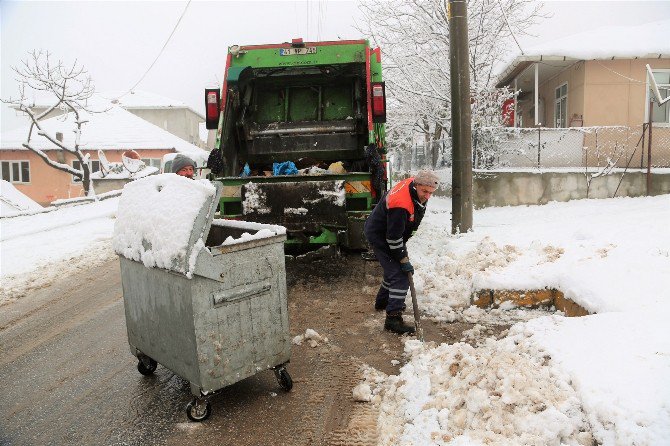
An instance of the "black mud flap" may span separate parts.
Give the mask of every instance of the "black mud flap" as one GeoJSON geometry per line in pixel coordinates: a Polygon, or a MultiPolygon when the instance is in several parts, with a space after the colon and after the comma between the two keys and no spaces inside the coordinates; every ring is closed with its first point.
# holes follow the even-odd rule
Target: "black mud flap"
{"type": "Polygon", "coordinates": [[[241,194],[243,213],[246,220],[264,223],[280,224],[286,227],[289,232],[299,231],[306,233],[319,233],[322,227],[341,228],[347,228],[347,217],[345,205],[345,193],[344,180],[327,180],[325,181],[292,181],[277,183],[248,183],[242,186],[241,194]]]}

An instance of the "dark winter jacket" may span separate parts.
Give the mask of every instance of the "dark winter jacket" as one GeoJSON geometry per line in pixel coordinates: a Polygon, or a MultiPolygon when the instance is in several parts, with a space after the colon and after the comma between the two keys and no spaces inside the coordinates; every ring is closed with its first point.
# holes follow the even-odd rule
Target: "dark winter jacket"
{"type": "Polygon", "coordinates": [[[397,261],[407,256],[406,242],[420,225],[425,213],[425,206],[419,202],[413,178],[409,178],[397,184],[382,198],[366,221],[364,231],[369,243],[379,248],[387,250],[397,261]]]}

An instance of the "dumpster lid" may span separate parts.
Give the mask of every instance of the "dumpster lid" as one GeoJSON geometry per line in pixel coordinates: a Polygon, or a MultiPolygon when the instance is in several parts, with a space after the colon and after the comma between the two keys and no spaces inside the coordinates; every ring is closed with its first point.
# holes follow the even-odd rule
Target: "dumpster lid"
{"type": "Polygon", "coordinates": [[[222,187],[221,183],[215,183],[205,180],[194,180],[170,173],[141,178],[125,185],[119,204],[114,229],[113,246],[116,253],[129,259],[143,263],[148,268],[156,267],[167,269],[191,277],[198,252],[203,249],[218,202],[222,187]]]}

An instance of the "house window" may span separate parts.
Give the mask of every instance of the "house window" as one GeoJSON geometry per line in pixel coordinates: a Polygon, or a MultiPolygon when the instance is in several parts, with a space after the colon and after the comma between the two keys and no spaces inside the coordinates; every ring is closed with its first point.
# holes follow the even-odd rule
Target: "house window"
{"type": "MultiPolygon", "coordinates": [[[[100,170],[100,161],[98,160],[91,160],[90,163],[91,168],[90,173],[96,172],[100,170]]],[[[76,170],[81,170],[81,165],[80,161],[76,160],[72,161],[72,167],[76,170]]],[[[81,180],[73,175],[72,178],[72,182],[75,183],[79,183],[82,181],[81,180]]]]}
{"type": "Polygon", "coordinates": [[[555,128],[563,128],[567,127],[567,83],[566,83],[556,88],[555,93],[555,128]]]}
{"type": "Polygon", "coordinates": [[[2,179],[9,182],[16,183],[30,183],[30,165],[29,161],[2,161],[1,164],[2,179]]]}
{"type": "Polygon", "coordinates": [[[145,164],[146,166],[153,167],[160,169],[161,165],[161,160],[160,158],[156,159],[152,158],[142,158],[142,160],[145,164]]]}
{"type": "MultiPolygon", "coordinates": [[[[652,70],[652,72],[662,98],[670,97],[670,70],[652,70]]],[[[670,124],[670,100],[659,106],[655,101],[652,107],[652,123],[659,123],[670,124]]],[[[648,106],[647,104],[646,119],[648,121],[648,106]]],[[[647,90],[650,95],[649,88],[648,90],[647,90]]]]}

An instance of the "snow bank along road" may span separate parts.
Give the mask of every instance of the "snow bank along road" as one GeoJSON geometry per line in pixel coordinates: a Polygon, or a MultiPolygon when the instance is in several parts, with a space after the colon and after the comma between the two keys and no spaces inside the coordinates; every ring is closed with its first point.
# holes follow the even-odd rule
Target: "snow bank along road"
{"type": "Polygon", "coordinates": [[[0,280],[0,306],[24,295],[32,290],[47,286],[59,277],[64,277],[77,271],[116,257],[111,248],[110,239],[113,229],[115,215],[119,199],[113,198],[90,204],[69,207],[46,213],[0,219],[0,280]]]}
{"type": "Polygon", "coordinates": [[[544,317],[513,326],[503,340],[485,339],[485,326],[477,326],[465,336],[473,345],[422,345],[409,340],[404,347],[409,360],[398,375],[384,379],[371,373],[368,379],[382,409],[381,423],[389,427],[380,444],[391,445],[465,444],[541,444],[670,445],[670,328],[670,195],[637,199],[585,200],[528,207],[489,208],[475,213],[475,232],[451,237],[446,202],[431,203],[430,213],[409,247],[418,267],[415,276],[422,310],[437,320],[487,321],[494,313],[467,306],[472,291],[477,288],[521,290],[553,287],[562,290],[566,296],[596,314],[580,318],[544,317]]]}
{"type": "MultiPolygon", "coordinates": [[[[421,311],[438,322],[470,323],[457,344],[405,342],[405,358],[395,357],[390,343],[376,342],[379,331],[375,315],[362,323],[371,325],[364,335],[374,349],[391,351],[389,358],[407,361],[400,370],[375,360],[359,370],[369,392],[369,403],[359,403],[369,414],[356,431],[365,444],[411,445],[448,444],[546,444],[663,445],[670,436],[670,388],[662,382],[670,373],[670,339],[667,321],[670,311],[670,196],[577,201],[528,207],[491,208],[475,212],[475,232],[451,237],[448,201],[431,199],[428,216],[410,244],[421,311]],[[550,315],[514,325],[504,337],[492,336],[491,327],[542,314],[517,310],[482,310],[468,307],[470,293],[477,288],[535,289],[547,286],[559,288],[570,298],[597,315],[570,319],[550,315]]],[[[36,290],[54,279],[43,278],[24,261],[17,239],[22,237],[30,247],[28,257],[39,265],[38,272],[55,270],[49,240],[69,246],[78,239],[100,240],[101,248],[70,249],[71,260],[55,263],[60,267],[104,260],[112,225],[114,210],[91,206],[91,213],[80,217],[82,222],[62,231],[56,226],[22,217],[22,223],[2,224],[3,317],[46,311],[33,303],[48,289],[36,290]],[[8,303],[30,290],[29,300],[8,303]],[[95,230],[84,223],[100,218],[95,230]],[[95,233],[107,223],[108,230],[95,233]]],[[[23,342],[3,343],[5,367],[18,363],[25,376],[38,377],[41,364],[25,356],[45,346],[31,344],[27,334],[23,342]]],[[[137,394],[185,385],[176,378],[161,374],[155,388],[140,385],[121,395],[139,404],[137,394]]],[[[85,365],[71,357],[64,366],[115,376],[135,371],[115,368],[119,364],[85,365]]],[[[123,323],[119,292],[117,306],[76,299],[71,313],[91,304],[101,316],[107,307],[117,309],[116,330],[123,323]]],[[[3,423],[32,408],[18,402],[20,388],[2,396],[14,404],[3,423]]],[[[319,316],[330,322],[328,338],[352,326],[328,313],[319,316]]],[[[85,280],[76,276],[57,290],[66,302],[73,283],[87,293],[85,280]]],[[[34,387],[47,391],[77,378],[70,373],[34,387]]],[[[57,340],[69,330],[47,326],[33,330],[57,340]]],[[[199,437],[197,428],[190,427],[183,432],[190,439],[199,437]]],[[[161,401],[181,417],[179,404],[161,401]]],[[[361,299],[369,299],[375,288],[370,285],[361,299]]],[[[72,426],[73,439],[84,427],[72,426]]],[[[80,358],[97,347],[82,348],[80,358]]],[[[131,424],[147,422],[140,414],[131,424]]],[[[122,328],[114,336],[126,339],[122,328]]],[[[3,323],[0,334],[12,329],[3,323]]]]}

